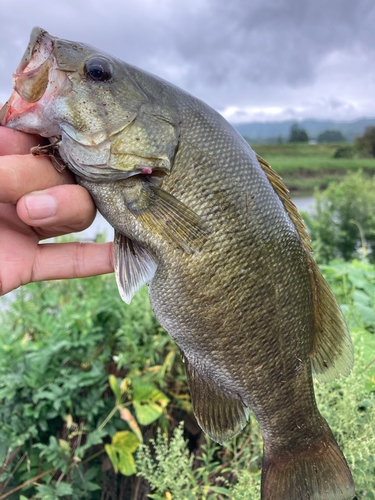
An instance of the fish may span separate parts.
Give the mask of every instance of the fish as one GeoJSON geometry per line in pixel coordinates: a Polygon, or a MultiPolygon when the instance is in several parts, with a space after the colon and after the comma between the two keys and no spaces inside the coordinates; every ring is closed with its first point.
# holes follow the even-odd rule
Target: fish
{"type": "Polygon", "coordinates": [[[318,410],[314,394],[313,377],[325,382],[349,374],[353,364],[353,347],[343,315],[333,294],[312,257],[309,238],[302,220],[279,176],[219,114],[203,102],[164,80],[128,64],[90,45],[57,38],[40,28],[33,28],[27,49],[14,75],[14,91],[0,112],[0,125],[49,138],[50,144],[36,148],[32,153],[50,156],[57,169],[69,168],[75,175],[77,182],[89,191],[98,209],[114,228],[114,258],[116,279],[121,296],[127,304],[141,287],[147,284],[151,305],[158,321],[179,346],[185,365],[194,413],[199,425],[210,438],[222,445],[246,427],[250,409],[259,423],[263,438],[261,493],[262,500],[351,500],[355,494],[354,482],[346,461],[327,423],[318,410]]]}

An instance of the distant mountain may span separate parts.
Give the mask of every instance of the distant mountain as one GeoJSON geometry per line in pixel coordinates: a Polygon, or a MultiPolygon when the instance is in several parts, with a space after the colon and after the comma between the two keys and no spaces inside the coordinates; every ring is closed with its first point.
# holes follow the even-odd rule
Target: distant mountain
{"type": "Polygon", "coordinates": [[[316,120],[306,120],[297,122],[291,120],[280,122],[257,122],[234,125],[234,128],[243,136],[250,139],[255,143],[264,142],[276,142],[277,138],[281,137],[283,141],[287,141],[289,137],[291,126],[295,123],[304,128],[308,134],[310,139],[316,139],[319,134],[327,130],[337,130],[341,132],[349,142],[353,141],[357,136],[362,136],[367,126],[375,126],[375,118],[367,118],[351,122],[320,121],[316,120]]]}

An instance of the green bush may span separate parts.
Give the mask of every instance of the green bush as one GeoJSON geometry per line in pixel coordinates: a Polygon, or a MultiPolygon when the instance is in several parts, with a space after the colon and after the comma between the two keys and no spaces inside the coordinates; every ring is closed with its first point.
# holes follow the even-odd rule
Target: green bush
{"type": "Polygon", "coordinates": [[[360,157],[371,158],[375,157],[375,126],[370,126],[366,127],[365,134],[361,137],[357,137],[355,142],[355,146],[358,152],[360,157]]]}
{"type": "Polygon", "coordinates": [[[344,146],[339,146],[335,151],[333,155],[333,158],[337,159],[341,159],[343,158],[348,159],[352,159],[354,156],[354,152],[352,146],[348,145],[342,145],[344,146]]]}
{"type": "Polygon", "coordinates": [[[229,446],[224,453],[225,460],[218,460],[218,453],[222,447],[217,445],[207,438],[201,448],[201,455],[196,457],[189,453],[187,445],[183,437],[183,426],[179,426],[175,431],[169,443],[166,437],[159,432],[156,440],[150,442],[151,447],[143,445],[138,448],[137,457],[138,474],[147,478],[151,485],[154,493],[148,497],[157,500],[168,498],[179,500],[214,500],[218,498],[230,498],[234,500],[258,500],[260,495],[260,464],[257,460],[260,455],[251,453],[255,448],[251,445],[253,438],[258,448],[261,442],[259,427],[252,416],[253,430],[250,436],[246,431],[244,435],[238,438],[235,446],[229,446]],[[252,456],[255,467],[248,463],[241,463],[241,469],[237,461],[240,455],[245,453],[248,459],[252,456]],[[235,477],[235,485],[231,484],[230,477],[235,477]],[[238,447],[240,441],[242,446],[238,447]]]}
{"type": "Polygon", "coordinates": [[[369,179],[361,171],[347,176],[339,184],[333,183],[323,192],[315,192],[316,210],[310,214],[304,212],[303,216],[311,236],[315,259],[320,263],[326,263],[336,258],[341,258],[347,261],[360,255],[369,257],[370,261],[375,262],[375,177],[369,179]]]}
{"type": "MultiPolygon", "coordinates": [[[[262,439],[257,422],[252,415],[246,429],[224,446],[219,446],[200,434],[192,434],[177,425],[192,411],[183,366],[176,346],[157,323],[151,310],[145,289],[135,296],[130,306],[126,306],[119,297],[113,275],[87,279],[31,284],[19,291],[16,299],[1,315],[0,358],[0,496],[26,483],[22,489],[9,496],[10,500],[100,499],[110,491],[112,499],[120,498],[120,491],[134,491],[146,477],[153,489],[148,498],[182,500],[176,491],[181,490],[187,499],[208,499],[259,500],[260,476],[262,460],[262,439]],[[166,438],[177,427],[169,444],[166,438]]],[[[375,482],[375,408],[374,404],[375,384],[375,334],[375,266],[362,262],[323,265],[323,271],[336,294],[353,332],[356,362],[353,374],[347,379],[316,386],[319,407],[329,422],[352,468],[359,498],[374,500],[375,482]]]]}

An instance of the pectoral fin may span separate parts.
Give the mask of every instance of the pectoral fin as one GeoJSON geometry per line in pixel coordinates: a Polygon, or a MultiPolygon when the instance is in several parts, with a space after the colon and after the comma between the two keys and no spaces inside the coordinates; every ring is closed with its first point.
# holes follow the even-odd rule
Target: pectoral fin
{"type": "Polygon", "coordinates": [[[248,410],[244,407],[239,399],[235,399],[230,397],[219,387],[209,379],[202,376],[185,358],[186,371],[191,394],[192,403],[195,416],[199,425],[206,434],[216,442],[222,444],[233,437],[241,431],[247,423],[248,417],[248,410]]]}
{"type": "Polygon", "coordinates": [[[152,254],[128,238],[115,230],[114,247],[114,258],[115,274],[118,287],[121,298],[128,304],[130,304],[132,297],[139,291],[141,287],[152,279],[155,273],[157,267],[156,262],[152,254]]]}
{"type": "Polygon", "coordinates": [[[166,191],[146,181],[141,181],[142,183],[136,198],[125,200],[129,209],[137,218],[141,222],[151,231],[157,235],[162,239],[166,239],[172,244],[190,254],[195,252],[199,252],[204,244],[210,232],[208,227],[204,221],[194,212],[183,203],[166,191]]]}

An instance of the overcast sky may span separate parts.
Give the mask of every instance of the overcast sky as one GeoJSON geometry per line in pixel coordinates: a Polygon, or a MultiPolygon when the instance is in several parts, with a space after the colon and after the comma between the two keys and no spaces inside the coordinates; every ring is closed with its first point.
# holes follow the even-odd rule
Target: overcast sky
{"type": "Polygon", "coordinates": [[[375,117],[375,0],[106,0],[0,0],[0,102],[4,102],[11,93],[11,74],[15,70],[26,47],[32,27],[38,25],[58,37],[92,44],[128,62],[168,80],[205,101],[220,112],[232,123],[312,118],[340,120],[352,120],[362,117],[375,117]]]}

